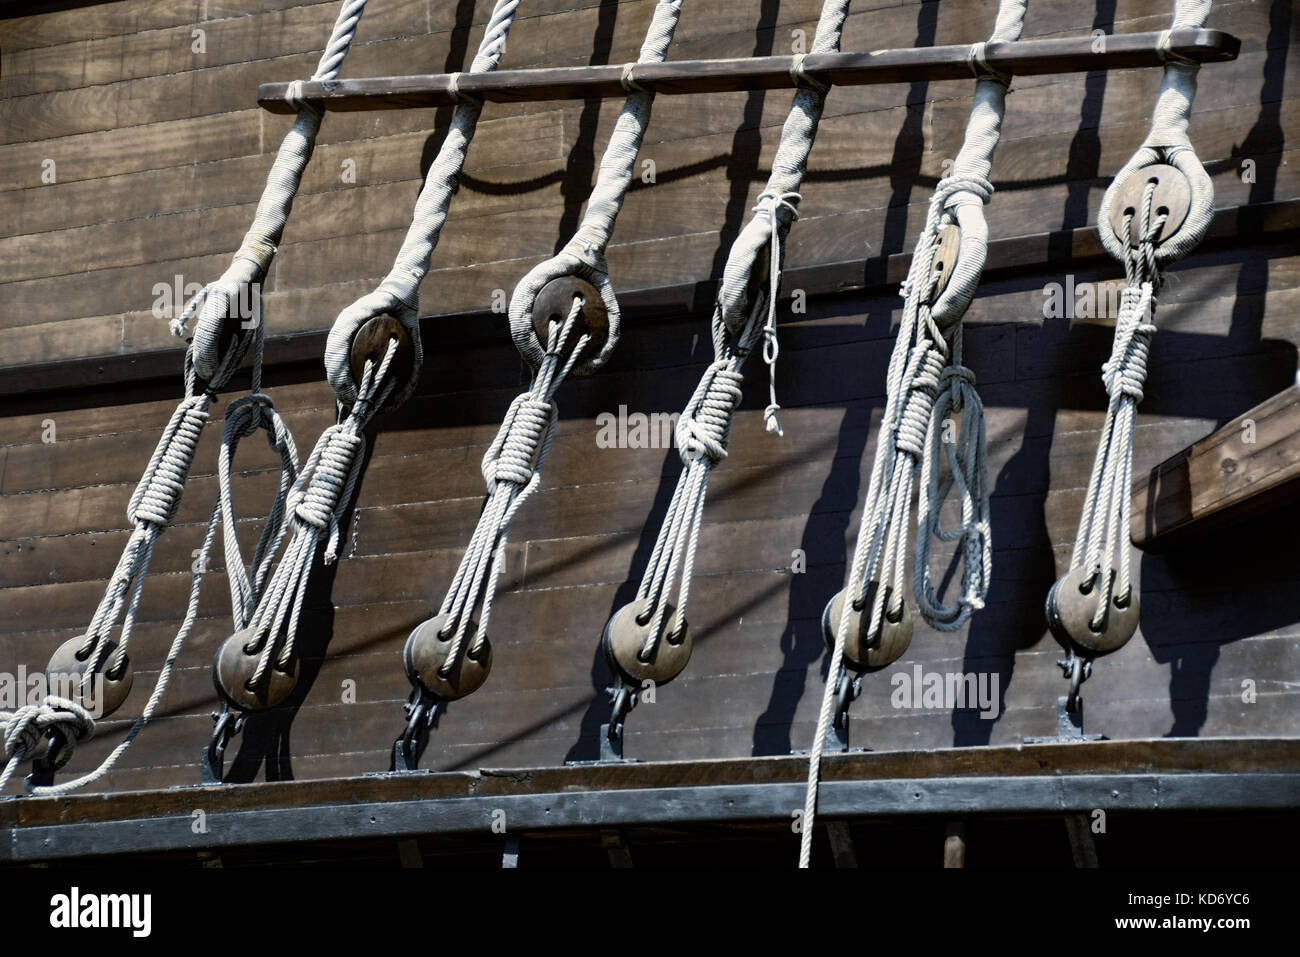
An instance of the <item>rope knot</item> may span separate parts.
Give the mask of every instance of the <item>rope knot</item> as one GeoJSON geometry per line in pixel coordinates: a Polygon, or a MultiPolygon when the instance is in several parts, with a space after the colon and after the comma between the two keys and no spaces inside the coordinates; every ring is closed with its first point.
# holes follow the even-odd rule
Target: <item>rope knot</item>
{"type": "Polygon", "coordinates": [[[305,490],[291,496],[290,506],[295,517],[302,522],[319,530],[335,528],[342,491],[353,469],[356,453],[364,444],[363,438],[336,425],[329,427],[322,436],[323,448],[312,470],[310,480],[305,490]]]}
{"type": "Polygon", "coordinates": [[[498,439],[483,457],[482,473],[490,493],[494,490],[498,482],[508,482],[521,487],[529,484],[534,473],[537,454],[545,435],[553,420],[555,412],[554,404],[534,397],[529,393],[523,393],[514,401],[498,435],[498,439]]]}
{"type": "Polygon", "coordinates": [[[700,384],[690,406],[679,418],[675,432],[679,454],[685,464],[707,457],[714,464],[727,456],[726,445],[733,413],[743,399],[743,374],[728,368],[724,362],[719,361],[712,364],[700,384]]]}
{"type": "Polygon", "coordinates": [[[207,408],[209,400],[203,395],[187,397],[179,403],[160,439],[153,456],[132,497],[127,510],[128,519],[133,525],[144,521],[160,527],[168,525],[176,514],[203,427],[210,418],[207,408]]]}
{"type": "Polygon", "coordinates": [[[1120,314],[1118,318],[1111,356],[1102,366],[1102,376],[1108,395],[1122,394],[1139,403],[1143,400],[1151,337],[1155,331],[1155,325],[1149,321],[1153,306],[1153,291],[1151,283],[1143,283],[1139,286],[1128,286],[1122,291],[1120,314]]]}
{"type": "Polygon", "coordinates": [[[895,441],[896,448],[918,460],[923,454],[932,411],[939,389],[940,377],[944,370],[944,356],[927,343],[920,343],[914,349],[910,364],[912,375],[908,376],[909,385],[907,397],[899,419],[895,441]]]}

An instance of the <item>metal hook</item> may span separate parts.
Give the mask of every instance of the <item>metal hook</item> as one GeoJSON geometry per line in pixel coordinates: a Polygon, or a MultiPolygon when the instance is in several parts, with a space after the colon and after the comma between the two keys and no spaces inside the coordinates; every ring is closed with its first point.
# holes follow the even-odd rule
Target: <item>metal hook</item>
{"type": "Polygon", "coordinates": [[[25,781],[28,788],[53,786],[55,773],[66,765],[72,756],[72,748],[68,747],[69,739],[65,729],[56,725],[47,730],[47,741],[44,754],[35,759],[25,781]]]}
{"type": "Polygon", "coordinates": [[[228,702],[223,701],[221,711],[212,714],[215,726],[211,739],[202,753],[201,766],[201,780],[203,784],[223,784],[224,772],[224,753],[231,738],[242,731],[247,715],[244,711],[232,710],[228,702]]]}
{"type": "Polygon", "coordinates": [[[393,770],[400,772],[411,772],[419,770],[418,762],[422,744],[427,738],[427,733],[435,724],[444,700],[440,697],[418,686],[413,688],[404,708],[408,720],[402,735],[395,741],[393,749],[393,770]]]}

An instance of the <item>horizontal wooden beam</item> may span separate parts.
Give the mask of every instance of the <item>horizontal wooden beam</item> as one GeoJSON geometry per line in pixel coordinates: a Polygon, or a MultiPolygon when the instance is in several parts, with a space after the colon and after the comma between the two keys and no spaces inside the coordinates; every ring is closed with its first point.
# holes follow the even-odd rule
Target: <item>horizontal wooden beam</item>
{"type": "MultiPolygon", "coordinates": [[[[179,343],[171,349],[115,355],[99,355],[0,367],[0,396],[99,387],[180,377],[185,348],[179,343]]],[[[1025,272],[1107,258],[1096,228],[1089,226],[989,240],[984,273],[986,281],[1010,269],[1025,272]]],[[[847,293],[874,295],[895,292],[910,268],[911,253],[898,254],[792,267],[783,271],[782,289],[803,289],[808,296],[847,293]]],[[[1240,242],[1243,235],[1259,242],[1300,231],[1300,198],[1218,209],[1199,250],[1240,242]]],[[[717,279],[619,291],[618,298],[625,322],[650,322],[662,317],[710,313],[716,295],[717,279]]],[[[436,338],[447,348],[510,339],[505,316],[486,310],[422,316],[423,335],[436,338]]],[[[297,363],[313,363],[312,376],[317,375],[328,329],[276,335],[273,319],[268,329],[264,363],[267,368],[297,363]]]]}
{"type": "MultiPolygon", "coordinates": [[[[692,761],[376,775],[350,778],[174,788],[163,791],[0,800],[0,861],[27,861],[312,841],[489,833],[494,812],[505,811],[513,835],[586,827],[675,826],[721,822],[777,822],[788,828],[791,810],[803,804],[807,758],[782,756],[692,761]],[[207,829],[195,834],[193,809],[203,807],[207,829]]],[[[1190,811],[1292,808],[1300,781],[1300,739],[1214,738],[1088,742],[827,755],[822,776],[820,806],[824,819],[894,819],[942,814],[1003,816],[1087,811],[1099,806],[1116,811],[1190,811]]]]}
{"type": "Polygon", "coordinates": [[[1162,463],[1134,483],[1131,502],[1133,544],[1145,550],[1157,552],[1300,499],[1300,387],[1293,386],[1272,397],[1162,463]]]}
{"type": "MultiPolygon", "coordinates": [[[[302,82],[298,97],[334,111],[422,108],[452,104],[460,94],[498,102],[624,97],[623,65],[600,66],[497,71],[489,73],[435,74],[302,82]]],[[[988,43],[985,61],[996,70],[1018,76],[1085,72],[1157,66],[1164,62],[1157,31],[1095,38],[1090,36],[988,43]]],[[[951,45],[922,48],[807,55],[802,63],[805,72],[825,82],[845,86],[972,78],[969,45],[951,45]]],[[[727,59],[691,60],[636,65],[633,78],[638,86],[664,96],[792,87],[793,56],[727,59]]],[[[1234,60],[1241,45],[1236,37],[1216,30],[1192,29],[1171,32],[1170,50],[1201,63],[1234,60]]],[[[289,97],[290,83],[267,83],[260,86],[257,100],[265,110],[285,114],[297,112],[289,97]]]]}

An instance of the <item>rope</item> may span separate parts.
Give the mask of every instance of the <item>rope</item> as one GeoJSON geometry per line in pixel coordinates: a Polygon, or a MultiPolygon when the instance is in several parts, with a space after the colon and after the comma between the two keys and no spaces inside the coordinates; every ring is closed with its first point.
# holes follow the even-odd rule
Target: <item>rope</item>
{"type": "Polygon", "coordinates": [[[509,524],[520,507],[540,484],[540,470],[550,448],[559,411],[553,397],[590,337],[581,334],[562,364],[562,353],[585,301],[576,296],[563,324],[552,323],[545,357],[529,390],[515,397],[495,438],[483,457],[481,470],[489,495],[468,547],[439,610],[439,615],[450,615],[449,626],[455,629],[441,673],[451,674],[463,653],[474,607],[481,602],[482,608],[478,629],[469,653],[477,655],[486,639],[495,590],[504,563],[509,524]]]}
{"type": "MultiPolygon", "coordinates": [[[[300,102],[298,117],[279,148],[250,228],[224,275],[192,297],[170,325],[174,335],[184,337],[189,319],[198,317],[184,364],[185,398],[178,404],[130,500],[127,516],[134,528],[91,621],[79,653],[89,657],[84,680],[89,683],[100,669],[115,675],[124,667],[139,600],[157,539],[175,517],[212,401],[238,368],[251,345],[254,350],[252,396],[231,405],[243,434],[251,434],[267,415],[278,438],[271,444],[296,460],[291,438],[267,396],[261,394],[261,371],[264,331],[261,321],[260,284],[272,260],[318,132],[321,115],[314,107],[300,102]],[[253,307],[253,335],[238,332],[224,352],[220,349],[223,333],[245,304],[253,307]],[[121,632],[117,646],[107,663],[109,635],[121,618],[121,632]]],[[[65,743],[56,762],[59,768],[71,758],[75,742],[94,733],[94,719],[68,709],[68,700],[52,696],[36,707],[36,719],[28,711],[0,712],[0,731],[5,737],[5,770],[0,773],[0,791],[23,758],[35,754],[32,729],[61,730],[65,743]],[[22,726],[24,736],[14,737],[13,729],[22,726]]],[[[106,775],[148,721],[164,693],[175,657],[181,650],[196,615],[201,574],[196,567],[188,615],[175,640],[146,707],[124,739],[95,771],[63,784],[32,789],[37,794],[63,794],[106,775]]],[[[313,79],[334,80],[348,51],[367,0],[345,0],[313,79]]],[[[230,521],[226,543],[235,615],[240,616],[251,589],[246,578],[236,582],[242,568],[230,521]]],[[[266,536],[276,522],[274,514],[253,561],[258,568],[269,543],[266,536]]],[[[229,510],[230,493],[228,472],[221,474],[221,500],[229,510]]],[[[227,444],[232,425],[228,419],[222,455],[228,471],[227,444]]],[[[214,529],[211,524],[198,567],[204,562],[214,529]]]]}
{"type": "Polygon", "coordinates": [[[628,94],[601,160],[597,180],[589,197],[582,223],[564,248],[555,256],[531,269],[514,289],[508,311],[512,337],[522,357],[534,370],[540,366],[546,351],[532,325],[533,306],[542,288],[555,279],[574,275],[589,282],[599,291],[608,317],[608,337],[598,353],[577,363],[576,372],[583,375],[604,366],[617,344],[621,328],[620,309],[609,279],[605,253],[632,178],[635,165],[650,117],[655,95],[637,84],[632,73],[637,64],[662,62],[672,41],[683,0],[660,0],[655,9],[636,62],[623,67],[621,79],[628,94]]]}
{"type": "MultiPolygon", "coordinates": [[[[360,328],[372,318],[386,314],[400,321],[410,337],[415,355],[412,374],[393,395],[394,404],[405,403],[416,387],[423,356],[419,324],[419,285],[427,274],[450,207],[482,109],[481,100],[458,91],[455,77],[451,88],[457,105],[449,130],[426,176],[414,208],[411,224],[387,276],[375,290],[352,303],[337,316],[328,335],[324,359],[327,378],[341,405],[350,407],[357,397],[358,383],[353,381],[349,359],[352,342],[360,328]]],[[[519,0],[497,0],[469,72],[479,74],[494,71],[502,58],[519,0]]]]}
{"type": "MultiPolygon", "coordinates": [[[[198,314],[192,345],[196,370],[201,378],[212,380],[221,364],[219,349],[222,333],[232,319],[259,318],[238,315],[238,306],[256,297],[277,250],[303,174],[313,152],[323,113],[309,103],[296,101],[291,88],[291,103],[298,107],[298,116],[279,147],[251,226],[223,275],[200,291],[171,323],[172,334],[183,338],[189,319],[198,314]]],[[[312,80],[335,80],[350,47],[368,0],[344,0],[312,80]]],[[[249,336],[237,337],[246,349],[249,336]]]]}
{"type": "MultiPolygon", "coordinates": [[[[623,66],[622,83],[629,92],[603,156],[582,223],[561,253],[532,269],[514,289],[509,312],[512,337],[523,358],[536,370],[530,389],[515,398],[481,464],[489,496],[438,615],[449,615],[453,635],[441,673],[450,676],[466,651],[477,656],[487,640],[491,609],[504,560],[510,521],[540,483],[540,470],[550,446],[558,413],[553,396],[569,374],[600,367],[618,342],[619,308],[607,275],[604,254],[632,177],[633,169],[649,121],[654,93],[639,86],[633,78],[634,63],[623,66]],[[584,332],[562,360],[585,301],[576,295],[563,323],[551,323],[546,345],[539,344],[532,322],[533,306],[540,291],[549,281],[575,275],[590,282],[602,297],[608,316],[608,337],[599,355],[585,360],[581,355],[592,337],[584,332]],[[475,639],[468,649],[465,643],[475,607],[482,607],[475,639]]],[[[636,63],[662,62],[675,32],[683,0],[659,0],[636,63]]]]}
{"type": "MultiPolygon", "coordinates": [[[[255,558],[253,576],[232,575],[231,586],[237,630],[252,629],[245,651],[259,657],[247,684],[254,690],[268,678],[272,667],[285,671],[290,666],[316,552],[324,541],[323,564],[337,562],[342,536],[341,520],[353,501],[365,456],[365,429],[384,406],[403,402],[414,391],[422,358],[418,314],[418,288],[429,267],[481,112],[481,100],[457,91],[454,77],[451,88],[457,104],[450,129],[420,191],[408,231],[389,274],[376,290],[345,308],[333,322],[326,344],[324,365],[339,406],[339,422],[323,431],[302,469],[292,478],[282,472],[281,489],[255,558]],[[352,379],[351,346],[362,325],[381,315],[396,317],[409,337],[413,353],[413,368],[406,381],[399,382],[389,375],[399,350],[398,336],[391,337],[381,360],[366,359],[359,384],[352,379]],[[270,557],[280,555],[267,579],[270,557]]],[[[498,0],[469,71],[477,74],[494,70],[501,59],[519,0],[498,0]]],[[[284,448],[277,424],[272,448],[284,448]]],[[[222,492],[223,523],[229,515],[222,492]]]]}
{"type": "MultiPolygon", "coordinates": [[[[364,457],[365,441],[362,433],[397,386],[387,375],[399,347],[396,338],[391,339],[381,362],[366,361],[358,399],[339,423],[324,430],[308,459],[283,498],[283,514],[287,515],[286,528],[276,530],[271,540],[278,543],[287,536],[288,542],[269,580],[245,619],[254,632],[247,647],[250,654],[261,652],[258,664],[247,685],[253,689],[262,683],[272,665],[285,670],[290,664],[314,555],[323,536],[327,542],[323,560],[327,566],[336,562],[341,536],[340,520],[352,501],[364,457]]],[[[232,598],[246,593],[232,581],[232,598]]],[[[264,566],[255,573],[254,583],[265,576],[264,566]]],[[[244,607],[256,596],[249,588],[244,607]]],[[[258,552],[268,542],[265,533],[258,552]]],[[[278,499],[273,517],[280,508],[278,499]]]]}
{"type": "MultiPolygon", "coordinates": [[[[1109,400],[1071,557],[1070,571],[1084,569],[1101,575],[1092,627],[1100,629],[1111,597],[1126,600],[1132,594],[1129,502],[1137,405],[1142,399],[1156,303],[1163,280],[1162,269],[1198,245],[1213,215],[1213,185],[1186,136],[1199,65],[1170,51],[1168,31],[1162,37],[1165,65],[1148,135],[1108,188],[1099,213],[1102,240],[1108,251],[1125,266],[1126,279],[1110,357],[1102,367],[1102,376],[1109,400]],[[1186,219],[1171,237],[1156,241],[1168,215],[1153,213],[1155,184],[1147,182],[1137,212],[1124,216],[1120,236],[1109,227],[1112,209],[1128,179],[1147,167],[1161,162],[1175,166],[1188,180],[1192,199],[1186,219]],[[1118,560],[1118,571],[1113,591],[1107,585],[1118,560]],[[1134,244],[1131,226],[1137,218],[1138,240],[1134,244]]],[[[1176,0],[1170,31],[1203,27],[1211,8],[1210,0],[1176,0]]]]}
{"type": "MultiPolygon", "coordinates": [[[[799,190],[828,89],[802,72],[802,59],[795,59],[790,70],[798,88],[782,132],[769,179],[754,208],[755,216],[745,225],[730,250],[712,321],[714,356],[678,420],[675,436],[683,467],[649,561],[638,587],[636,599],[654,617],[639,657],[650,661],[660,640],[669,605],[673,603],[679,620],[685,621],[709,478],[715,464],[725,458],[734,413],[743,398],[743,363],[761,338],[769,376],[769,402],[764,412],[767,431],[781,434],[775,390],[775,365],[779,351],[776,330],[776,311],[785,236],[798,213],[799,190]],[[753,270],[767,254],[768,289],[751,304],[745,301],[753,270]],[[737,325],[732,320],[737,313],[743,317],[737,325]],[[668,600],[676,588],[676,604],[668,600]]],[[[838,51],[848,0],[825,0],[810,52],[825,53],[838,51]]]]}
{"type": "MultiPolygon", "coordinates": [[[[894,620],[902,611],[912,490],[918,468],[923,476],[919,500],[920,516],[912,583],[921,612],[934,628],[955,632],[984,601],[991,573],[991,546],[983,411],[971,371],[961,363],[961,320],[976,290],[986,254],[988,229],[982,212],[993,191],[988,179],[1001,128],[1009,79],[988,65],[982,43],[972,46],[968,62],[978,79],[968,125],[951,174],[936,186],[903,288],[904,313],[887,372],[887,400],[848,581],[846,587],[812,749],[801,834],[800,868],[810,865],[821,761],[843,673],[845,641],[855,603],[862,607],[873,581],[880,582],[871,605],[868,635],[880,628],[887,613],[894,620]],[[942,604],[929,577],[931,539],[961,542],[962,586],[954,604],[942,604]],[[934,262],[941,228],[955,222],[962,234],[957,259],[947,287],[937,295],[934,262]],[[962,523],[952,531],[942,529],[939,515],[948,493],[955,488],[961,501],[962,523]],[[954,412],[961,412],[961,430],[949,440],[946,424],[954,412]],[[939,478],[943,460],[949,465],[946,477],[939,478]]],[[[990,42],[1013,42],[1020,36],[1027,0],[1001,0],[990,42]]]]}

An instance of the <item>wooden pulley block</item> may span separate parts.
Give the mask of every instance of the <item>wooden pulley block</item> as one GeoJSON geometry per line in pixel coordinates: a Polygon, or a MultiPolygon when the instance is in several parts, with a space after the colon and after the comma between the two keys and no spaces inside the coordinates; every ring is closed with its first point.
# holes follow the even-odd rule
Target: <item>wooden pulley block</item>
{"type": "Polygon", "coordinates": [[[478,651],[474,650],[477,625],[472,620],[466,629],[465,645],[458,662],[444,676],[443,672],[454,635],[451,615],[442,614],[425,621],[415,628],[409,637],[404,649],[403,660],[408,679],[428,692],[447,700],[452,700],[467,696],[477,690],[486,680],[491,669],[492,655],[490,644],[485,636],[478,651]]]}
{"type": "Polygon", "coordinates": [[[281,671],[274,662],[256,689],[250,689],[248,683],[256,671],[261,652],[252,653],[247,649],[255,635],[254,629],[250,627],[235,633],[225,640],[214,657],[213,673],[214,683],[219,693],[233,706],[245,711],[260,711],[276,707],[285,701],[295,688],[299,675],[299,663],[296,656],[291,658],[288,671],[281,671]]]}
{"type": "Polygon", "coordinates": [[[552,323],[563,323],[568,317],[576,295],[584,300],[568,341],[562,351],[564,356],[583,334],[591,336],[576,361],[581,362],[600,353],[608,338],[609,327],[607,307],[599,291],[593,284],[575,276],[563,276],[552,280],[541,288],[532,307],[533,327],[541,349],[546,351],[552,323]]]}
{"type": "Polygon", "coordinates": [[[646,601],[634,601],[620,608],[607,623],[601,640],[609,663],[628,682],[639,687],[647,680],[661,686],[676,677],[686,666],[691,656],[692,641],[688,624],[669,603],[663,618],[662,632],[649,659],[643,659],[642,652],[654,623],[654,608],[646,601]]]}
{"type": "Polygon", "coordinates": [[[1154,238],[1157,244],[1173,236],[1186,220],[1191,206],[1191,188],[1186,176],[1176,167],[1166,164],[1155,164],[1134,171],[1120,184],[1112,201],[1110,212],[1110,224],[1115,236],[1121,238],[1125,216],[1131,213],[1133,217],[1131,228],[1133,245],[1139,242],[1140,212],[1147,185],[1153,182],[1156,184],[1152,205],[1152,218],[1167,213],[1167,219],[1154,238]]]}
{"type": "Polygon", "coordinates": [[[931,276],[937,279],[930,300],[931,305],[937,301],[945,291],[956,265],[961,239],[960,229],[956,224],[950,223],[941,227],[938,232],[937,245],[932,265],[931,276]]]}
{"type": "MultiPolygon", "coordinates": [[[[910,611],[905,601],[894,618],[887,610],[877,631],[868,635],[872,607],[878,584],[872,581],[868,588],[866,600],[852,603],[843,653],[846,665],[856,672],[871,672],[887,666],[900,658],[909,647],[913,632],[913,625],[910,611]]],[[[829,648],[833,649],[843,608],[844,591],[840,590],[827,604],[822,615],[823,634],[829,648]]],[[[886,589],[886,602],[887,606],[893,589],[886,589]]]]}
{"type": "Polygon", "coordinates": [[[363,379],[366,361],[371,361],[376,372],[386,356],[390,341],[395,338],[398,344],[397,351],[389,368],[389,375],[396,385],[391,395],[400,395],[411,378],[414,366],[414,348],[409,333],[398,320],[385,313],[372,318],[362,325],[353,338],[349,356],[349,368],[355,385],[359,388],[363,379]]]}
{"type": "Polygon", "coordinates": [[[83,658],[78,655],[86,635],[80,635],[60,645],[52,655],[46,669],[47,693],[75,700],[97,717],[107,716],[117,710],[129,694],[133,684],[133,670],[127,657],[117,671],[113,671],[107,666],[116,647],[115,642],[107,641],[107,650],[102,657],[104,669],[83,688],[82,681],[94,655],[92,651],[83,658]]]}
{"type": "Polygon", "coordinates": [[[1049,627],[1057,641],[1068,650],[1072,647],[1090,656],[1103,655],[1117,650],[1129,641],[1137,630],[1140,614],[1139,590],[1131,587],[1129,596],[1114,594],[1116,573],[1112,569],[1106,591],[1106,606],[1100,628],[1095,630],[1092,624],[1098,609],[1100,578],[1099,572],[1079,568],[1070,570],[1054,584],[1047,597],[1046,610],[1049,627]]]}

